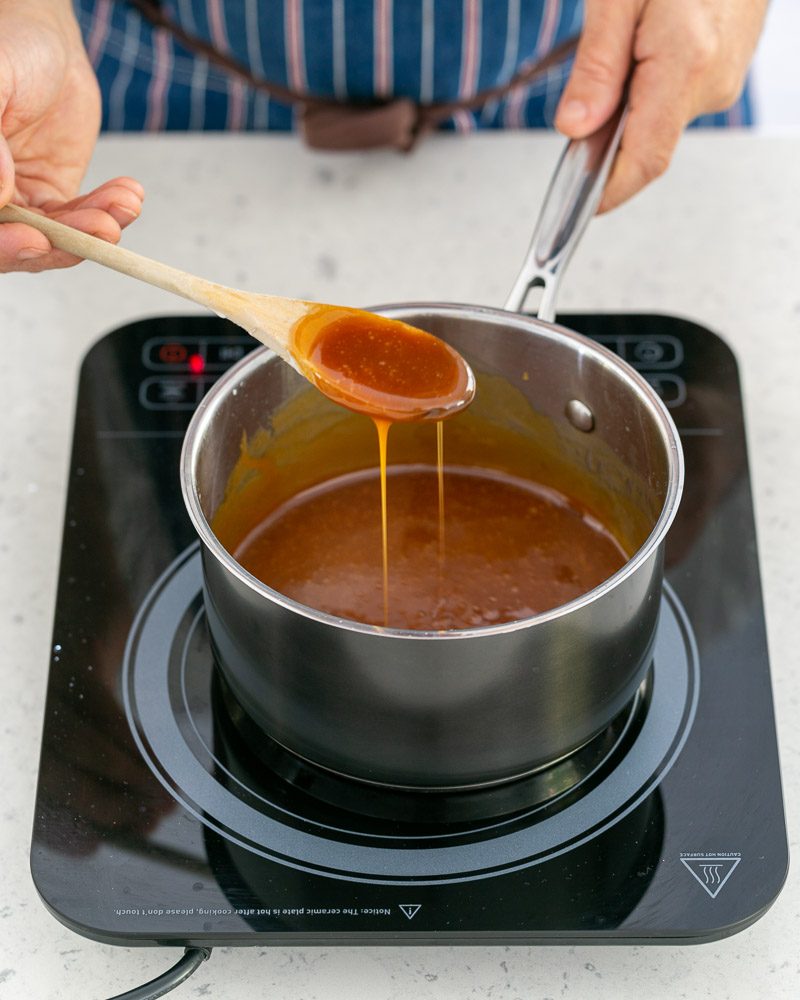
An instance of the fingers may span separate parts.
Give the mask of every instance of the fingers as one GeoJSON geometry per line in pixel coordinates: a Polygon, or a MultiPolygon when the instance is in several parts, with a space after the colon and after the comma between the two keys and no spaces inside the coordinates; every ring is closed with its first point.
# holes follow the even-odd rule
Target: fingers
{"type": "Polygon", "coordinates": [[[763,17],[764,0],[741,0],[737,2],[678,4],[671,0],[586,0],[586,23],[573,70],[557,112],[556,125],[574,139],[594,132],[620,99],[629,66],[634,65],[628,93],[629,114],[620,148],[598,211],[608,211],[631,197],[666,170],[686,124],[699,114],[728,107],[738,96],[763,17]]]}
{"type": "Polygon", "coordinates": [[[8,203],[13,195],[15,184],[15,176],[14,161],[7,143],[4,137],[0,133],[0,208],[8,203]]]}
{"type": "Polygon", "coordinates": [[[42,234],[28,226],[16,223],[5,223],[0,226],[0,273],[22,270],[35,270],[38,262],[46,259],[54,251],[48,239],[42,234]]]}
{"type": "Polygon", "coordinates": [[[65,203],[50,200],[36,206],[52,217],[62,221],[65,213],[78,208],[93,208],[108,213],[116,221],[120,228],[124,228],[136,219],[141,212],[144,193],[142,187],[131,178],[119,178],[107,182],[91,192],[65,203]]]}
{"type": "Polygon", "coordinates": [[[570,138],[581,138],[592,133],[604,123],[620,103],[623,88],[631,67],[636,26],[643,5],[642,0],[586,0],[584,25],[571,74],[559,104],[555,119],[555,127],[570,138]]]}
{"type": "Polygon", "coordinates": [[[681,136],[687,120],[686,99],[676,92],[669,66],[653,60],[639,64],[631,83],[628,117],[618,153],[605,188],[598,211],[602,213],[611,210],[637,193],[666,170],[681,136]]]}
{"type": "Polygon", "coordinates": [[[680,38],[666,32],[666,26],[659,22],[654,30],[648,23],[643,24],[637,49],[638,60],[631,79],[628,98],[629,113],[619,150],[598,209],[600,213],[610,210],[632,197],[667,169],[686,125],[697,113],[698,81],[702,76],[706,57],[702,50],[702,34],[697,35],[697,45],[689,45],[690,36],[686,33],[680,38]]]}
{"type": "MultiPolygon", "coordinates": [[[[16,223],[0,225],[0,271],[19,271],[36,272],[72,266],[81,259],[52,247],[47,237],[31,227],[16,223]]],[[[112,243],[118,243],[121,233],[120,226],[108,213],[95,209],[80,208],[52,215],[59,221],[112,243]]]]}
{"type": "MultiPolygon", "coordinates": [[[[112,243],[119,242],[122,230],[140,215],[144,192],[140,184],[131,178],[123,177],[107,182],[91,192],[65,203],[50,201],[37,206],[37,210],[61,222],[112,243]]],[[[0,272],[21,271],[35,272],[72,266],[81,259],[52,247],[47,237],[31,227],[15,223],[0,224],[0,272]]]]}
{"type": "Polygon", "coordinates": [[[101,200],[112,194],[135,201],[140,209],[144,198],[144,190],[141,184],[133,178],[127,177],[119,177],[105,182],[92,191],[65,202],[56,200],[42,201],[31,199],[31,204],[47,212],[70,208],[86,203],[90,203],[92,207],[101,207],[101,200]]]}

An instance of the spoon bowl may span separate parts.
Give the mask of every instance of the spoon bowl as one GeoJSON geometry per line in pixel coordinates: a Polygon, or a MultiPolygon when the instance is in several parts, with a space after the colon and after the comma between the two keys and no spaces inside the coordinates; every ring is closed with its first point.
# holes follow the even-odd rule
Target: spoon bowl
{"type": "Polygon", "coordinates": [[[107,242],[20,206],[8,205],[0,209],[0,222],[24,223],[42,232],[57,248],[169,291],[206,307],[246,330],[337,403],[377,419],[389,421],[440,420],[458,412],[471,402],[475,393],[475,376],[461,355],[439,338],[400,321],[356,309],[270,295],[252,293],[217,284],[107,242]]]}

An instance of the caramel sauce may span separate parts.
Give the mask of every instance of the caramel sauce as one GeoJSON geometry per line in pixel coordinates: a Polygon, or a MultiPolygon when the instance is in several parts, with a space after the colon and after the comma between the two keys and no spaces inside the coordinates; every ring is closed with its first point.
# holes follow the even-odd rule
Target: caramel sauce
{"type": "Polygon", "coordinates": [[[437,470],[438,504],[439,542],[439,573],[441,577],[445,548],[445,516],[444,493],[444,427],[442,421],[438,421],[436,426],[437,438],[437,470]]]}
{"type": "Polygon", "coordinates": [[[474,379],[471,371],[459,354],[441,339],[403,322],[357,310],[322,305],[302,318],[292,330],[291,352],[303,374],[327,396],[341,405],[374,418],[394,422],[439,419],[466,406],[474,396],[474,379]]]}
{"type": "MultiPolygon", "coordinates": [[[[347,324],[311,314],[298,331],[298,350],[307,348],[318,379],[326,371],[338,372],[340,390],[326,394],[348,407],[335,406],[313,391],[300,394],[272,416],[269,427],[242,441],[242,451],[211,525],[221,542],[247,571],[275,590],[300,603],[344,619],[413,630],[466,629],[520,620],[557,607],[591,590],[623,566],[648,533],[647,484],[637,482],[607,449],[593,445],[591,463],[579,456],[582,439],[565,441],[556,426],[533,411],[526,399],[503,378],[483,375],[479,399],[448,425],[448,468],[444,463],[443,421],[412,420],[396,401],[411,384],[410,376],[397,374],[389,356],[375,360],[366,328],[356,325],[354,342],[348,345],[347,324]],[[347,371],[374,385],[372,421],[359,417],[346,389],[347,371]],[[368,434],[371,421],[378,430],[378,464],[375,468],[374,434],[368,434]],[[393,465],[386,458],[390,427],[393,465]]],[[[419,381],[436,401],[452,375],[447,353],[441,367],[419,381]]]]}
{"type": "Polygon", "coordinates": [[[378,437],[381,526],[382,582],[383,606],[383,623],[388,625],[389,609],[389,579],[388,575],[389,565],[388,532],[388,487],[387,478],[388,456],[388,437],[391,424],[388,420],[374,419],[378,437]]]}
{"type": "Polygon", "coordinates": [[[473,399],[475,378],[461,356],[441,339],[408,324],[367,312],[340,307],[320,306],[301,319],[292,330],[291,351],[301,370],[317,388],[334,401],[354,411],[366,414],[374,420],[378,435],[381,492],[384,624],[388,623],[389,588],[388,583],[387,444],[391,423],[437,419],[439,479],[440,540],[444,530],[442,471],[443,453],[441,419],[463,408],[473,399]]]}
{"type": "Polygon", "coordinates": [[[300,603],[342,618],[405,629],[448,630],[494,625],[526,618],[570,601],[601,583],[625,563],[627,556],[617,541],[583,506],[552,489],[491,470],[463,467],[445,469],[447,547],[442,549],[439,502],[439,473],[434,465],[389,466],[388,475],[388,610],[385,603],[381,554],[381,490],[378,469],[366,469],[320,483],[296,495],[263,518],[253,511],[253,528],[232,552],[239,563],[259,580],[300,603]]]}

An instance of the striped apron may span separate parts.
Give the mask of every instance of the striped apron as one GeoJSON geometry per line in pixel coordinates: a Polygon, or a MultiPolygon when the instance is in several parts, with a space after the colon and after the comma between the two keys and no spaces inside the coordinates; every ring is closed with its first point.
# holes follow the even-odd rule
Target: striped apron
{"type": "MultiPolygon", "coordinates": [[[[581,28],[582,0],[161,0],[162,11],[186,33],[247,68],[256,77],[301,93],[353,103],[400,97],[424,104],[465,100],[482,91],[507,83],[523,63],[540,58],[581,28]]],[[[74,0],[88,53],[103,92],[103,130],[293,130],[297,125],[297,106],[269,95],[153,24],[125,0],[74,0]]],[[[476,109],[457,110],[439,127],[464,132],[486,128],[550,127],[571,66],[571,59],[476,109]]],[[[742,125],[753,121],[747,93],[730,111],[697,119],[696,125],[742,125]]]]}

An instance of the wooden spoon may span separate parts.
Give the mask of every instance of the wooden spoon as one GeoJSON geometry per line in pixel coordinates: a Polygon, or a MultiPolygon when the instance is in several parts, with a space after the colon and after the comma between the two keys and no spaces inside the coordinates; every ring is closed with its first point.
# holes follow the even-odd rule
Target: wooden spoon
{"type": "Polygon", "coordinates": [[[444,341],[407,324],[361,310],[236,290],[198,277],[117,246],[19,206],[8,205],[0,210],[0,222],[26,223],[46,235],[53,246],[169,291],[206,307],[246,330],[338,403],[378,419],[394,421],[441,419],[462,410],[476,393],[473,373],[461,356],[444,341]]]}

